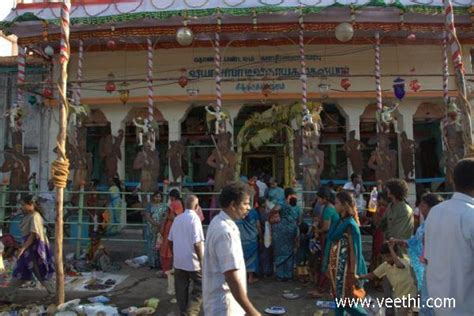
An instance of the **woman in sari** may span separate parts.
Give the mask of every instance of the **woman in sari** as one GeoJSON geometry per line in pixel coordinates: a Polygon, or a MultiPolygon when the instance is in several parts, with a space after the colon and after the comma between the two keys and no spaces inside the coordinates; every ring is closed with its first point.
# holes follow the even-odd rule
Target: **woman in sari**
{"type": "Polygon", "coordinates": [[[32,195],[23,196],[22,203],[22,209],[24,216],[20,224],[22,234],[23,244],[19,250],[17,255],[18,259],[15,265],[10,285],[13,289],[8,295],[12,301],[15,297],[18,290],[23,283],[28,281],[32,281],[36,278],[44,286],[51,297],[55,294],[55,284],[53,277],[55,272],[53,255],[45,231],[43,219],[38,206],[34,200],[32,195]]]}
{"type": "Polygon", "coordinates": [[[286,204],[280,207],[280,220],[278,223],[272,224],[272,235],[273,253],[275,272],[278,281],[286,281],[293,278],[294,261],[295,261],[294,251],[296,243],[297,233],[298,228],[292,216],[290,208],[286,204]]]}
{"type": "MultiPolygon", "coordinates": [[[[362,244],[357,209],[355,201],[351,193],[342,191],[336,195],[335,205],[336,209],[340,215],[341,219],[335,228],[329,233],[327,237],[322,271],[327,273],[330,280],[332,291],[334,298],[342,301],[346,300],[362,298],[366,295],[363,289],[363,284],[358,277],[367,273],[367,267],[362,252],[362,244]]],[[[336,307],[336,316],[343,316],[345,311],[351,315],[368,315],[367,311],[360,305],[350,306],[345,307],[336,307]]]]}
{"type": "Polygon", "coordinates": [[[255,278],[255,274],[259,272],[259,240],[263,237],[260,224],[260,219],[258,211],[256,208],[252,208],[244,219],[238,220],[236,222],[240,232],[241,241],[244,254],[244,258],[246,263],[246,270],[248,274],[248,280],[249,284],[253,284],[259,280],[255,278]]]}
{"type": "MultiPolygon", "coordinates": [[[[424,257],[425,221],[418,228],[413,236],[407,240],[390,239],[402,247],[408,248],[408,254],[412,268],[415,273],[418,289],[421,299],[420,310],[419,315],[426,316],[434,315],[433,310],[427,307],[426,302],[428,298],[427,287],[425,273],[426,262],[424,257]]],[[[426,220],[432,207],[444,201],[443,198],[436,194],[429,193],[422,196],[418,207],[424,219],[426,220]]]]}
{"type": "Polygon", "coordinates": [[[145,252],[148,257],[148,264],[150,268],[160,268],[160,259],[159,248],[162,242],[161,235],[161,229],[167,214],[168,206],[164,203],[162,203],[162,194],[158,191],[153,194],[151,201],[142,213],[145,224],[144,228],[145,252]]]}
{"type": "Polygon", "coordinates": [[[173,259],[171,246],[168,240],[168,236],[175,217],[179,215],[184,212],[184,208],[181,199],[179,191],[174,189],[169,192],[169,202],[168,211],[163,226],[161,233],[162,237],[162,243],[160,249],[160,258],[161,268],[164,273],[172,269],[172,259],[173,259]]]}
{"type": "Polygon", "coordinates": [[[109,178],[108,182],[109,186],[108,220],[107,234],[110,236],[118,234],[120,232],[121,228],[119,224],[121,223],[122,202],[121,197],[121,184],[119,178],[109,178]]]}
{"type": "Polygon", "coordinates": [[[340,217],[333,204],[334,200],[334,196],[331,190],[327,187],[321,187],[317,193],[318,203],[322,209],[320,215],[312,220],[318,224],[313,226],[313,234],[317,235],[319,239],[319,248],[323,251],[319,252],[317,251],[310,257],[310,269],[316,285],[316,289],[308,293],[311,297],[316,298],[323,297],[329,286],[326,275],[321,270],[322,262],[327,259],[324,252],[327,236],[335,227],[339,221],[340,217]]]}

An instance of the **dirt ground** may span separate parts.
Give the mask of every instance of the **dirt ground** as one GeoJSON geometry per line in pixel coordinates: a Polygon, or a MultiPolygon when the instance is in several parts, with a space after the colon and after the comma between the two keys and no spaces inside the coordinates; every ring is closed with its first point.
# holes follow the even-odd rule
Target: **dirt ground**
{"type": "MultiPolygon", "coordinates": [[[[178,315],[177,306],[171,302],[172,297],[167,294],[167,280],[158,278],[155,271],[146,267],[132,268],[123,263],[127,259],[143,255],[143,247],[140,243],[116,242],[106,242],[106,247],[115,262],[120,262],[122,269],[114,274],[127,274],[127,278],[110,292],[106,293],[94,292],[66,292],[66,300],[81,298],[83,303],[87,303],[86,298],[103,294],[111,299],[110,304],[116,305],[120,310],[133,306],[142,307],[145,300],[154,297],[160,299],[160,303],[155,315],[165,316],[178,315]]],[[[315,304],[316,300],[307,297],[306,293],[312,289],[309,285],[305,285],[297,281],[279,282],[272,278],[267,278],[248,286],[249,297],[263,315],[265,308],[273,306],[284,306],[287,311],[286,315],[311,316],[318,310],[315,304]],[[282,297],[286,290],[300,295],[300,299],[288,300],[282,297]]],[[[18,299],[15,303],[23,305],[38,303],[46,305],[53,302],[45,301],[47,293],[43,290],[33,290],[29,289],[21,291],[18,299]]],[[[137,239],[137,232],[121,233],[121,238],[137,239]]],[[[0,301],[9,290],[0,288],[0,301]]],[[[74,249],[74,245],[68,244],[65,250],[66,254],[74,249]]],[[[378,294],[369,289],[368,293],[374,296],[378,294]]],[[[329,315],[334,314],[330,311],[329,315]]]]}

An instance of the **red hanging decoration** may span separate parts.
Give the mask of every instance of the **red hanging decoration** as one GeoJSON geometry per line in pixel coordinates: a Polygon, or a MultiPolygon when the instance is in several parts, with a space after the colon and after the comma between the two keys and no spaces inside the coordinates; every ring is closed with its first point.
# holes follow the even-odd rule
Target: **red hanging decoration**
{"type": "Polygon", "coordinates": [[[47,98],[49,98],[47,99],[52,98],[53,94],[52,89],[48,87],[44,87],[43,91],[42,92],[43,97],[47,98]]]}
{"type": "Polygon", "coordinates": [[[107,41],[107,48],[111,50],[114,50],[116,47],[116,42],[113,40],[111,39],[107,41]]]}
{"type": "Polygon", "coordinates": [[[411,90],[415,92],[416,92],[421,89],[421,85],[418,80],[419,79],[413,79],[415,80],[411,80],[409,85],[411,90]]]}
{"type": "MultiPolygon", "coordinates": [[[[417,78],[415,78],[411,80],[409,84],[410,89],[414,92],[416,92],[421,89],[421,85],[417,78]]],[[[413,67],[410,71],[412,76],[414,76],[416,71],[415,67],[413,67]]]]}
{"type": "Polygon", "coordinates": [[[416,35],[413,33],[412,33],[408,35],[407,38],[408,41],[415,41],[416,39],[416,35]]]}
{"type": "Polygon", "coordinates": [[[262,93],[266,99],[272,92],[272,88],[270,84],[266,83],[264,85],[263,83],[262,89],[262,93]]]}
{"type": "Polygon", "coordinates": [[[340,85],[345,91],[347,91],[351,85],[351,83],[350,79],[346,78],[345,78],[341,80],[340,85]]]}
{"type": "Polygon", "coordinates": [[[189,80],[188,79],[186,73],[186,69],[181,69],[181,73],[182,73],[179,79],[178,80],[178,84],[183,88],[187,86],[189,80]]]}
{"type": "Polygon", "coordinates": [[[110,73],[108,76],[108,80],[105,87],[106,92],[108,92],[110,94],[116,90],[116,86],[114,82],[115,77],[113,73],[110,73]]]}

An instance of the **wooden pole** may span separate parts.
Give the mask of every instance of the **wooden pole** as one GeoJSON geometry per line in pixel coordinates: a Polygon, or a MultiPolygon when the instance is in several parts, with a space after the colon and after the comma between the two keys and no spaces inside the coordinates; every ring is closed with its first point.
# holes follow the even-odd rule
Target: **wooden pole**
{"type": "Polygon", "coordinates": [[[61,13],[61,47],[60,58],[61,70],[58,87],[60,97],[59,118],[59,129],[57,137],[57,151],[58,155],[56,160],[53,164],[52,168],[56,189],[56,205],[55,234],[55,255],[57,302],[58,305],[64,303],[65,298],[64,281],[63,254],[63,207],[64,191],[67,181],[69,164],[66,155],[66,136],[68,107],[67,94],[67,68],[70,54],[69,39],[69,20],[70,0],[64,0],[62,4],[61,13]]]}

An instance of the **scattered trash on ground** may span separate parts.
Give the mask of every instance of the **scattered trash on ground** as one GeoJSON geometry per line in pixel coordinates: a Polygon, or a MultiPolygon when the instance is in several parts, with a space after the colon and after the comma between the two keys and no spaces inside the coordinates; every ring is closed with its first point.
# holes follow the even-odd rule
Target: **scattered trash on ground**
{"type": "Polygon", "coordinates": [[[135,258],[126,260],[125,263],[131,267],[136,268],[146,265],[148,261],[148,256],[144,255],[135,258]]]}
{"type": "Polygon", "coordinates": [[[265,313],[272,315],[281,315],[286,313],[286,309],[284,307],[278,306],[273,306],[265,309],[265,313]]]}

